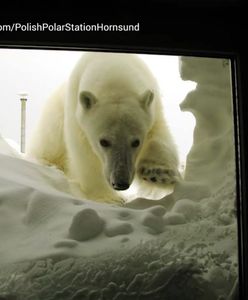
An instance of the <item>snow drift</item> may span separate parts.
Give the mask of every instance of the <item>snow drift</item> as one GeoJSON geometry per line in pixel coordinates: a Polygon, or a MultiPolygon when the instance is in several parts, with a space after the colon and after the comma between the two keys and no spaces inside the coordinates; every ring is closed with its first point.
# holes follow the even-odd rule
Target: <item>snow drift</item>
{"type": "Polygon", "coordinates": [[[197,82],[196,90],[188,94],[181,106],[182,110],[192,111],[196,119],[196,126],[194,134],[194,144],[188,156],[184,180],[176,185],[173,193],[160,200],[137,199],[122,207],[76,199],[70,194],[71,184],[62,173],[56,169],[25,160],[0,138],[0,299],[38,300],[89,299],[140,299],[144,300],[165,299],[196,299],[201,300],[227,299],[236,281],[238,269],[237,258],[237,226],[235,214],[235,192],[236,188],[230,69],[228,61],[220,59],[181,57],[181,75],[184,80],[193,80],[197,82]]]}

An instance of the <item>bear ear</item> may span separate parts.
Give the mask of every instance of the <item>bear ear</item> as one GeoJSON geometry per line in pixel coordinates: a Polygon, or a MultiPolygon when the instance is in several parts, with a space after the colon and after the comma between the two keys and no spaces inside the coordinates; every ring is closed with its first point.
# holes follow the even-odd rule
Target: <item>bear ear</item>
{"type": "Polygon", "coordinates": [[[147,90],[142,96],[141,100],[141,104],[144,109],[147,109],[150,105],[152,102],[154,98],[154,94],[151,90],[147,90]]]}
{"type": "Polygon", "coordinates": [[[97,100],[95,96],[90,92],[86,91],[83,91],[80,93],[79,100],[84,109],[88,110],[91,109],[92,106],[96,104],[97,100]]]}

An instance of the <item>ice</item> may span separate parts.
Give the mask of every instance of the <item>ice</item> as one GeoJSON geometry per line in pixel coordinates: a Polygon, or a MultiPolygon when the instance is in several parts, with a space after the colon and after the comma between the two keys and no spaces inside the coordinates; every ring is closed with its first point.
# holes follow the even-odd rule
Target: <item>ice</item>
{"type": "Polygon", "coordinates": [[[79,241],[85,241],[96,237],[103,231],[104,227],[104,221],[103,219],[99,217],[98,213],[94,210],[90,208],[85,208],[80,211],[73,217],[72,222],[69,229],[69,237],[72,239],[79,241]]]}
{"type": "Polygon", "coordinates": [[[164,218],[164,223],[167,225],[175,225],[182,224],[186,223],[186,220],[183,214],[174,212],[168,212],[164,218]]]}
{"type": "Polygon", "coordinates": [[[120,235],[130,234],[134,230],[131,224],[127,222],[122,222],[118,221],[116,222],[112,222],[106,227],[105,232],[106,236],[108,237],[112,237],[120,235]]]}
{"type": "Polygon", "coordinates": [[[236,183],[235,178],[234,140],[232,116],[230,70],[228,61],[221,59],[181,57],[181,75],[184,80],[193,80],[197,82],[196,90],[188,94],[181,106],[183,110],[191,111],[196,119],[193,146],[188,156],[184,180],[177,183],[173,193],[159,200],[139,198],[123,207],[76,198],[71,193],[72,185],[62,172],[53,167],[46,167],[34,161],[27,161],[0,137],[0,299],[40,300],[89,299],[95,300],[130,299],[152,300],[161,299],[189,299],[208,300],[227,299],[230,292],[233,298],[237,288],[238,265],[237,260],[237,224],[235,212],[236,183]]]}
{"type": "Polygon", "coordinates": [[[152,214],[154,213],[147,213],[144,217],[142,221],[142,224],[150,229],[151,230],[147,231],[153,234],[157,234],[160,233],[164,231],[164,221],[162,217],[163,216],[159,216],[152,214]]]}
{"type": "Polygon", "coordinates": [[[172,212],[179,213],[177,214],[182,214],[185,218],[188,221],[193,219],[194,218],[198,218],[200,214],[201,210],[201,208],[199,204],[191,200],[187,199],[179,199],[175,204],[172,209],[172,212]]]}

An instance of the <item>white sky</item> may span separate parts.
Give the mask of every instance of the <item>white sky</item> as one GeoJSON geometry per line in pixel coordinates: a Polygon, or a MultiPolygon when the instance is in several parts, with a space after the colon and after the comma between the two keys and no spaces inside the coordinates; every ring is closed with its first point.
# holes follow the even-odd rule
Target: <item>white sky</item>
{"type": "MultiPolygon", "coordinates": [[[[23,92],[28,93],[26,124],[26,140],[30,137],[32,131],[39,116],[43,104],[54,89],[67,79],[72,69],[83,52],[75,51],[35,50],[30,50],[0,49],[0,90],[1,94],[0,101],[0,133],[3,137],[14,140],[18,145],[20,142],[20,103],[18,94],[23,92]]],[[[195,83],[188,81],[182,81],[179,73],[178,56],[153,55],[140,55],[145,61],[152,71],[157,79],[164,99],[166,116],[179,149],[181,159],[183,162],[192,144],[193,129],[195,124],[195,120],[190,112],[181,112],[179,106],[188,92],[195,88],[195,83]]]]}

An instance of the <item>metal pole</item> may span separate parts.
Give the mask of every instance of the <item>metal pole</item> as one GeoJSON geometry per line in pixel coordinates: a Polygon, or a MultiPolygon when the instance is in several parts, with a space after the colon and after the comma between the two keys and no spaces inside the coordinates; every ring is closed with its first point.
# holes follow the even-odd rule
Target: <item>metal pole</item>
{"type": "Polygon", "coordinates": [[[26,108],[27,96],[29,96],[25,93],[21,93],[23,94],[19,94],[21,103],[21,142],[20,140],[21,148],[21,152],[24,153],[25,151],[25,145],[26,127],[26,108]]]}

